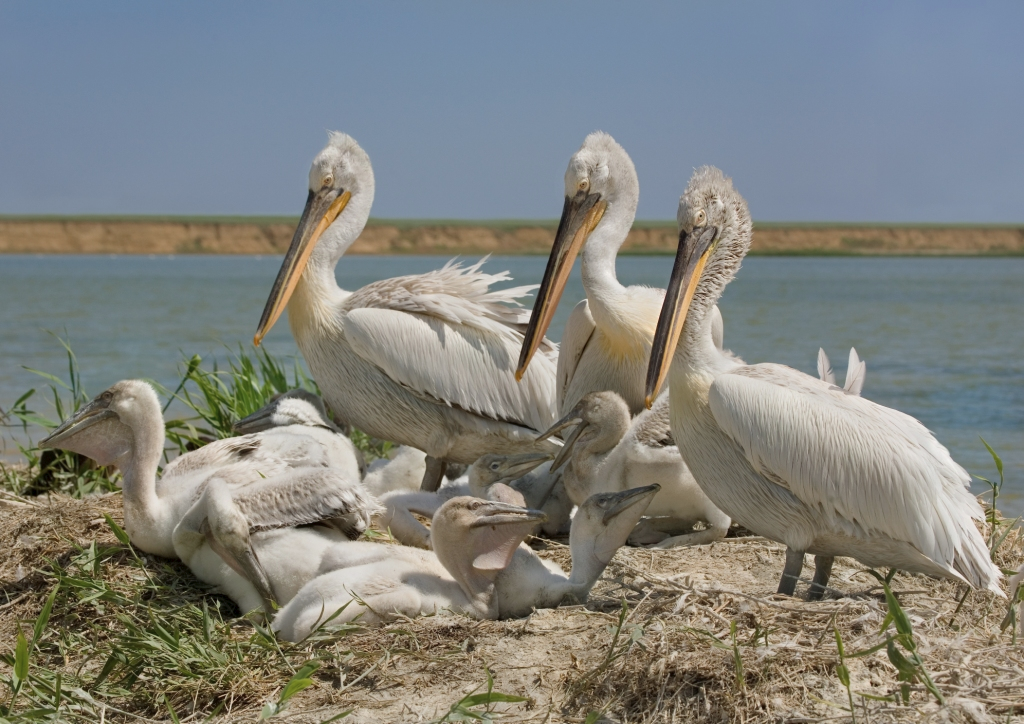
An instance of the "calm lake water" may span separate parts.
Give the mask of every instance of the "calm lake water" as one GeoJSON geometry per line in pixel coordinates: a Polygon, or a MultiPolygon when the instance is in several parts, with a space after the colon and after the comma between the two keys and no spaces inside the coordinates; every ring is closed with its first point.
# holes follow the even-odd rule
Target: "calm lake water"
{"type": "MultiPolygon", "coordinates": [[[[971,473],[993,478],[996,469],[978,437],[983,436],[1004,458],[1007,481],[1001,508],[1016,515],[1024,510],[1024,324],[1024,258],[777,258],[749,258],[722,300],[727,346],[749,362],[774,361],[814,374],[818,346],[826,348],[842,381],[850,345],[868,362],[864,396],[921,419],[971,473]]],[[[147,377],[172,388],[178,381],[182,356],[227,357],[227,348],[249,343],[280,262],[278,257],[0,256],[0,409],[5,409],[25,391],[45,383],[23,366],[66,376],[65,352],[50,332],[68,335],[79,362],[85,388],[93,395],[120,378],[147,377]]],[[[444,263],[441,257],[354,257],[344,257],[337,270],[338,282],[348,290],[388,276],[428,271],[444,263]]],[[[669,257],[623,257],[617,263],[622,282],[664,287],[672,265],[669,257]]],[[[492,257],[484,270],[510,270],[517,284],[540,282],[546,260],[541,257],[492,257]]],[[[556,339],[572,306],[584,296],[577,268],[551,328],[556,339]]],[[[273,354],[295,356],[297,352],[284,317],[264,342],[273,354]]]]}

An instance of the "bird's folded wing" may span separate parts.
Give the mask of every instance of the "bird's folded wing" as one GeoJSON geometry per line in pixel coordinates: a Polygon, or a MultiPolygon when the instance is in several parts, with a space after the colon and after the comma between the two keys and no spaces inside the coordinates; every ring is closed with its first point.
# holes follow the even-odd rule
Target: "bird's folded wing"
{"type": "Polygon", "coordinates": [[[263,530],[306,525],[346,515],[362,517],[368,528],[371,516],[382,510],[381,506],[359,482],[350,480],[334,471],[324,468],[309,468],[292,470],[273,477],[255,480],[245,485],[232,486],[232,498],[240,511],[247,519],[252,530],[263,530]]]}
{"type": "Polygon", "coordinates": [[[584,298],[573,309],[566,323],[559,349],[557,368],[557,397],[559,408],[562,406],[565,394],[570,382],[573,378],[582,355],[596,328],[596,324],[590,311],[588,301],[584,298]]]}
{"type": "Polygon", "coordinates": [[[485,418],[509,422],[539,431],[547,429],[555,420],[554,385],[554,363],[544,355],[535,359],[520,382],[516,382],[514,375],[522,336],[508,328],[493,330],[443,321],[435,316],[380,308],[358,308],[347,312],[345,323],[345,334],[353,350],[398,383],[424,398],[462,409],[485,418]]]}
{"type": "Polygon", "coordinates": [[[952,549],[971,522],[966,516],[981,519],[981,507],[968,491],[970,477],[921,423],[906,414],[881,406],[785,366],[766,364],[740,367],[716,378],[709,391],[709,404],[718,425],[741,447],[752,466],[771,480],[778,480],[804,503],[869,533],[876,532],[910,543],[935,561],[952,561],[956,552],[952,549]]]}

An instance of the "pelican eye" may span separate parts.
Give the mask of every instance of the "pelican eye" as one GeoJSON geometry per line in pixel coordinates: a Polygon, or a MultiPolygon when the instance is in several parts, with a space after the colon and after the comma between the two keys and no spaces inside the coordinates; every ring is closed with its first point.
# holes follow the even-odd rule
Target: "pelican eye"
{"type": "Polygon", "coordinates": [[[695,217],[694,224],[696,226],[702,226],[706,224],[707,220],[707,215],[705,209],[700,209],[695,217]]]}
{"type": "Polygon", "coordinates": [[[490,465],[490,469],[493,471],[497,471],[501,465],[497,462],[495,462],[490,465]]]}
{"type": "Polygon", "coordinates": [[[588,190],[590,186],[590,181],[586,177],[578,182],[578,190],[584,192],[588,190]]]}
{"type": "Polygon", "coordinates": [[[326,188],[328,187],[332,187],[334,183],[334,178],[332,175],[328,175],[323,178],[322,183],[322,187],[326,188]]]}

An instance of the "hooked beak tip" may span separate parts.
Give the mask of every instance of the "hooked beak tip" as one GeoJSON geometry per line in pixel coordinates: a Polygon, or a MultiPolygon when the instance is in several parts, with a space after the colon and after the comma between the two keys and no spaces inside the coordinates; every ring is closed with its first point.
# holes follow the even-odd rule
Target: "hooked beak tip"
{"type": "Polygon", "coordinates": [[[523,376],[525,371],[523,368],[520,368],[516,370],[515,374],[515,378],[516,382],[521,382],[523,376]]]}
{"type": "Polygon", "coordinates": [[[255,347],[259,347],[261,343],[263,335],[259,334],[255,334],[253,339],[253,343],[255,347]]]}
{"type": "Polygon", "coordinates": [[[653,404],[654,399],[653,395],[647,395],[645,398],[645,406],[647,409],[651,409],[653,404]]]}

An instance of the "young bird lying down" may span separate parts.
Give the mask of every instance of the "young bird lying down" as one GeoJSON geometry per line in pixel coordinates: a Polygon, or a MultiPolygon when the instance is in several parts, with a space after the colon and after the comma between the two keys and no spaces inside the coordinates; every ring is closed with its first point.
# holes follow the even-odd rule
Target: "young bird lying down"
{"type": "Polygon", "coordinates": [[[319,625],[333,616],[329,625],[337,625],[358,619],[362,624],[379,624],[397,616],[415,616],[436,613],[444,609],[465,613],[476,618],[497,618],[494,596],[494,581],[499,571],[507,565],[536,522],[543,519],[543,513],[503,503],[468,497],[458,497],[444,503],[434,515],[431,526],[434,552],[401,546],[350,543],[335,547],[338,558],[333,560],[330,552],[324,556],[321,574],[302,587],[291,601],[278,612],[271,627],[285,640],[296,641],[304,639],[319,625]]]}
{"type": "Polygon", "coordinates": [[[165,429],[158,397],[148,382],[123,379],[93,399],[41,441],[39,446],[71,450],[121,470],[125,528],[132,542],[139,550],[167,557],[177,556],[188,565],[195,554],[208,547],[257,588],[267,610],[274,610],[274,592],[253,548],[250,533],[327,522],[353,538],[361,533],[380,506],[360,485],[357,459],[350,441],[330,430],[301,424],[272,427],[262,432],[216,441],[169,462],[158,481],[157,473],[163,453],[165,429]]]}
{"type": "Polygon", "coordinates": [[[540,558],[528,546],[520,546],[507,567],[499,573],[496,582],[496,602],[499,618],[523,617],[537,609],[557,607],[564,602],[585,603],[591,590],[659,491],[657,484],[614,493],[598,493],[587,498],[574,514],[570,530],[571,572],[568,577],[557,564],[540,558]]]}

